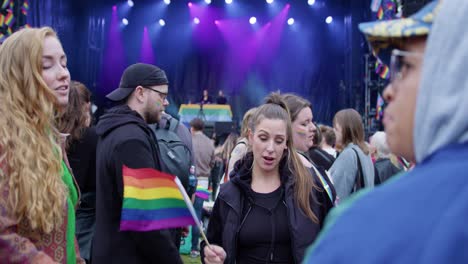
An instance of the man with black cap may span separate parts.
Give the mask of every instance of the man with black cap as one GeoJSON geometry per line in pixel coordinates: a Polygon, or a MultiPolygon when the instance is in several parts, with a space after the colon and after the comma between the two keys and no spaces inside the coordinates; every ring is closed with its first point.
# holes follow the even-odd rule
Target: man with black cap
{"type": "Polygon", "coordinates": [[[124,71],[119,87],[105,97],[119,104],[102,116],[97,125],[97,132],[99,136],[96,165],[97,169],[96,196],[96,226],[93,244],[93,254],[92,261],[96,263],[182,263],[177,249],[167,230],[142,232],[120,231],[120,227],[123,193],[123,182],[122,169],[123,165],[132,168],[152,168],[160,170],[159,149],[152,131],[147,124],[158,122],[167,103],[168,81],[164,71],[153,65],[138,63],[130,66],[124,71]]]}

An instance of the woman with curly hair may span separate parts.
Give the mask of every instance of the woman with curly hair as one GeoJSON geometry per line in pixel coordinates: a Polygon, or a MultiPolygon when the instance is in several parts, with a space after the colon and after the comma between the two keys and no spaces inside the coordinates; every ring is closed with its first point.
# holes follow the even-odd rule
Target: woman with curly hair
{"type": "Polygon", "coordinates": [[[66,56],[55,32],[51,28],[45,27],[38,29],[23,29],[11,35],[0,47],[0,122],[0,259],[6,263],[74,263],[82,261],[76,251],[75,236],[75,207],[79,198],[79,193],[67,163],[62,146],[64,139],[55,127],[55,114],[67,105],[70,76],[66,64],[66,56]]]}

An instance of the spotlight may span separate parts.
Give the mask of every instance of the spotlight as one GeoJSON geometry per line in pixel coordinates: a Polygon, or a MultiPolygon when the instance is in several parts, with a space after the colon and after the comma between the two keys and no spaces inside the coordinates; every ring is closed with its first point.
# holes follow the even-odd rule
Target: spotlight
{"type": "Polygon", "coordinates": [[[254,25],[257,21],[256,17],[252,17],[249,19],[249,23],[253,25],[253,23],[254,25]]]}
{"type": "Polygon", "coordinates": [[[213,22],[217,25],[219,25],[219,21],[217,20],[216,20],[213,22]]]}
{"type": "Polygon", "coordinates": [[[326,19],[326,23],[328,24],[332,23],[333,20],[332,16],[328,16],[326,19]]]}
{"type": "Polygon", "coordinates": [[[207,4],[211,4],[211,0],[205,0],[206,5],[207,4]]]}
{"type": "Polygon", "coordinates": [[[225,1],[226,4],[230,4],[234,1],[232,0],[225,0],[225,1]]]}
{"type": "Polygon", "coordinates": [[[166,25],[165,20],[161,19],[159,21],[159,25],[161,26],[165,26],[166,25]]]}
{"type": "Polygon", "coordinates": [[[199,24],[200,23],[200,19],[196,17],[193,19],[193,21],[195,24],[199,24]]]}
{"type": "Polygon", "coordinates": [[[123,25],[128,25],[129,23],[128,19],[124,18],[122,20],[123,25]]]}
{"type": "Polygon", "coordinates": [[[164,0],[164,2],[167,6],[168,5],[172,2],[169,0],[164,0]]]}
{"type": "Polygon", "coordinates": [[[128,0],[127,3],[129,7],[133,7],[134,6],[134,2],[132,0],[128,0]]]}
{"type": "Polygon", "coordinates": [[[117,10],[117,6],[115,4],[113,7],[112,5],[112,10],[115,11],[117,10]]]}
{"type": "Polygon", "coordinates": [[[275,1],[273,0],[267,0],[265,1],[269,4],[271,4],[275,1]]]}
{"type": "Polygon", "coordinates": [[[193,3],[192,5],[192,2],[188,2],[188,6],[189,8],[192,7],[193,3]]]}
{"type": "Polygon", "coordinates": [[[314,5],[315,1],[316,0],[308,0],[308,5],[311,5],[309,6],[314,5]]]}
{"type": "Polygon", "coordinates": [[[288,25],[293,25],[295,21],[294,22],[294,18],[289,18],[287,21],[288,25]]]}

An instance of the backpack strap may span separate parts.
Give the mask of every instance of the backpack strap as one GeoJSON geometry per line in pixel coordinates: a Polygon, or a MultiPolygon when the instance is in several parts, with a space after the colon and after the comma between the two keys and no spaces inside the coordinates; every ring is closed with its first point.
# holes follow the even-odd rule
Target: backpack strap
{"type": "Polygon", "coordinates": [[[168,126],[168,130],[173,132],[176,133],[178,125],[179,125],[179,121],[176,119],[172,117],[169,117],[167,120],[166,129],[168,126]],[[169,123],[169,127],[168,125],[169,123]]]}
{"type": "Polygon", "coordinates": [[[358,168],[356,177],[355,182],[353,187],[352,192],[355,192],[365,187],[364,177],[362,167],[358,153],[354,148],[350,148],[355,152],[357,159],[357,164],[358,168]]]}

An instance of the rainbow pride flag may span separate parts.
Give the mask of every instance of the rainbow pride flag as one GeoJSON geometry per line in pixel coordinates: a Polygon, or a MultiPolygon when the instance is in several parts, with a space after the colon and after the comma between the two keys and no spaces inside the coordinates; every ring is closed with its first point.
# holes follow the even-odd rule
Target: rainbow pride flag
{"type": "Polygon", "coordinates": [[[185,201],[178,184],[176,183],[177,177],[172,175],[149,168],[134,169],[128,168],[124,164],[122,174],[123,172],[124,195],[122,209],[120,228],[121,231],[145,231],[156,230],[194,225],[195,222],[185,201]]]}
{"type": "Polygon", "coordinates": [[[15,20],[13,13],[10,11],[9,10],[5,18],[4,24],[8,26],[9,27],[11,27],[12,23],[13,24],[15,20]]]}
{"type": "Polygon", "coordinates": [[[376,107],[376,119],[379,120],[381,119],[383,115],[383,111],[384,101],[380,94],[380,92],[378,95],[376,107]]]}
{"type": "Polygon", "coordinates": [[[3,9],[7,8],[10,4],[11,0],[3,0],[1,8],[3,9]]]}
{"type": "Polygon", "coordinates": [[[198,185],[196,189],[195,196],[196,196],[202,199],[207,200],[208,200],[210,195],[211,195],[211,192],[205,188],[201,187],[203,186],[198,185]]]}

